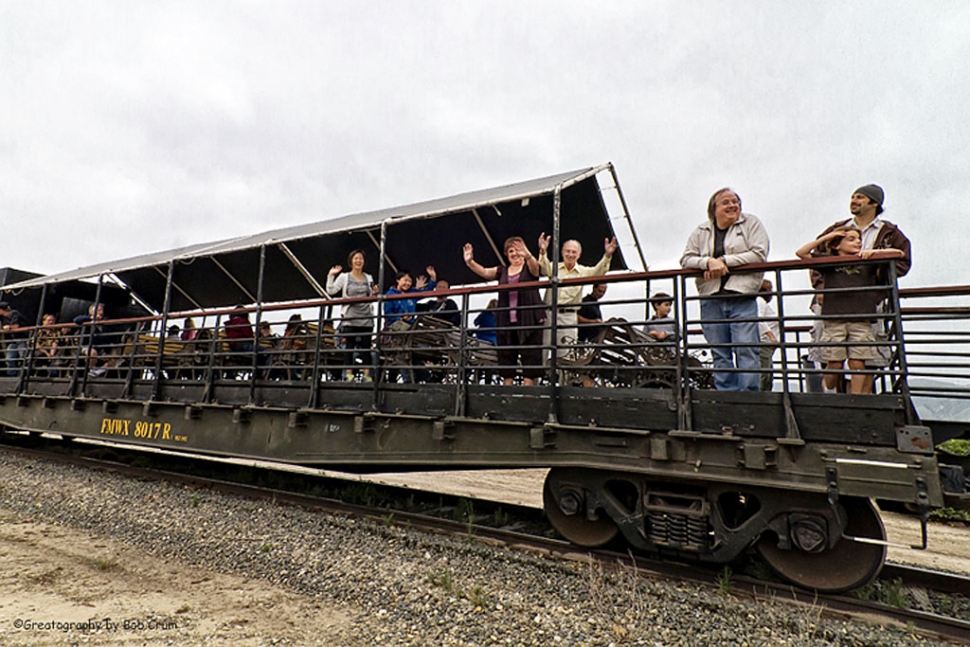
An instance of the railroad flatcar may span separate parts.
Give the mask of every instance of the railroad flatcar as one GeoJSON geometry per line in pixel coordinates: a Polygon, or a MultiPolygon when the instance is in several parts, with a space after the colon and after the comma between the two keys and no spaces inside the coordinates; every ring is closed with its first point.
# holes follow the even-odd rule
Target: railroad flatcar
{"type": "Polygon", "coordinates": [[[886,537],[876,500],[902,503],[918,512],[925,544],[927,515],[940,506],[968,507],[967,481],[961,465],[935,449],[943,440],[967,437],[968,310],[959,305],[970,289],[957,286],[899,291],[889,263],[891,297],[883,313],[885,366],[869,369],[877,384],[873,394],[820,393],[812,385],[823,371],[804,359],[813,348],[807,269],[830,261],[783,261],[744,268],[773,277],[782,336],[770,374],[770,392],[717,391],[711,386],[710,346],[699,331],[699,308],[691,271],[649,271],[614,169],[608,164],[489,190],[150,254],[6,284],[2,298],[36,325],[5,332],[6,369],[0,377],[0,424],[12,429],[220,456],[233,456],[359,472],[551,467],[543,490],[545,510],[554,528],[574,544],[590,548],[623,542],[636,549],[727,563],[754,547],[781,576],[800,586],[831,592],[853,588],[875,578],[885,559],[886,537]],[[482,267],[504,267],[503,241],[518,235],[533,253],[542,233],[549,233],[551,264],[556,267],[563,240],[582,243],[582,263],[594,266],[614,235],[622,241],[604,276],[575,279],[557,276],[514,285],[515,290],[550,290],[534,326],[549,331],[539,351],[510,364],[491,340],[494,296],[505,289],[469,270],[462,252],[467,242],[482,267]],[[557,287],[587,290],[595,283],[607,284],[600,321],[583,324],[584,339],[563,337],[557,287]],[[374,289],[353,298],[327,291],[328,276],[358,249],[374,289]],[[650,317],[650,296],[660,290],[670,295],[677,340],[659,343],[643,332],[650,317]],[[450,282],[449,290],[388,294],[398,273],[410,271],[450,282]],[[341,322],[348,305],[370,314],[363,333],[341,322]],[[396,301],[411,301],[400,320],[388,325],[396,301]],[[450,300],[454,307],[446,319],[440,306],[450,300]]]}

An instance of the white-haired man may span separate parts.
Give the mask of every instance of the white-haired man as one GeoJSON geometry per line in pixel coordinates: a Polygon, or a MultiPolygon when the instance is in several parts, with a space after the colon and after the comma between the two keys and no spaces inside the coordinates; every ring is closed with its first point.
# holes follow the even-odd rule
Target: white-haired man
{"type": "MultiPolygon", "coordinates": [[[[612,257],[618,247],[616,237],[604,239],[604,254],[598,263],[593,266],[581,265],[578,261],[582,254],[582,246],[577,240],[571,239],[564,242],[561,249],[561,260],[555,272],[559,279],[583,278],[604,275],[609,271],[612,257]]],[[[569,285],[559,287],[557,297],[557,352],[560,357],[568,353],[570,345],[576,343],[578,338],[577,319],[578,312],[582,304],[582,285],[569,285]]],[[[552,264],[548,257],[548,248],[552,238],[543,232],[538,241],[540,270],[542,275],[551,278],[554,273],[552,264]]],[[[551,345],[551,329],[544,330],[543,344],[547,346],[551,345]]],[[[552,290],[548,289],[543,300],[549,305],[552,305],[552,290]]]]}

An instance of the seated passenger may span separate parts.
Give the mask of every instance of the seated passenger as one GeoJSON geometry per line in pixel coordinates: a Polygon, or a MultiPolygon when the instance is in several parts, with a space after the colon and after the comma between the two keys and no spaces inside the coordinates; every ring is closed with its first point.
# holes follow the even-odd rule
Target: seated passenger
{"type": "Polygon", "coordinates": [[[255,337],[253,329],[249,319],[249,313],[241,306],[237,306],[230,317],[225,324],[225,330],[230,350],[237,353],[252,353],[254,350],[254,341],[255,337]]]}
{"type": "Polygon", "coordinates": [[[103,374],[105,369],[97,367],[100,359],[110,354],[111,347],[110,340],[99,323],[104,319],[104,305],[99,303],[96,308],[94,304],[89,306],[87,314],[77,316],[73,321],[75,325],[80,326],[79,343],[82,355],[88,357],[88,368],[92,369],[90,374],[95,375],[103,374]]]}
{"type": "Polygon", "coordinates": [[[285,366],[286,376],[296,379],[301,379],[303,372],[300,366],[305,363],[305,352],[307,348],[309,331],[300,314],[296,313],[290,316],[287,322],[281,342],[281,347],[283,351],[282,361],[285,366]]]}
{"type": "Polygon", "coordinates": [[[461,327],[461,313],[455,301],[442,294],[450,289],[449,281],[443,280],[438,280],[434,291],[439,294],[432,300],[423,302],[418,304],[417,308],[419,312],[425,313],[447,322],[456,327],[461,327]]]}
{"type": "MultiPolygon", "coordinates": [[[[384,302],[385,324],[385,329],[392,331],[399,331],[408,330],[414,323],[417,310],[417,298],[388,300],[384,302]]],[[[396,276],[396,284],[388,290],[387,296],[429,291],[434,289],[436,285],[436,272],[434,267],[429,265],[426,269],[427,276],[422,275],[418,277],[415,285],[412,289],[412,279],[410,273],[406,271],[399,272],[396,276]]],[[[427,372],[423,370],[414,370],[410,369],[400,370],[391,367],[387,372],[387,379],[391,382],[396,381],[399,373],[405,383],[416,381],[427,381],[427,372]]],[[[395,340],[392,335],[391,343],[407,341],[403,336],[395,340]]]]}
{"type": "Polygon", "coordinates": [[[261,321],[259,325],[259,335],[260,345],[271,350],[278,350],[281,344],[279,336],[273,332],[270,323],[266,321],[261,321]]]}
{"type": "Polygon", "coordinates": [[[225,322],[225,330],[230,351],[234,353],[251,354],[255,352],[257,366],[264,366],[268,363],[268,359],[255,344],[255,337],[252,325],[249,320],[249,314],[243,306],[237,306],[234,310],[232,316],[225,322]]]}
{"type": "Polygon", "coordinates": [[[592,285],[591,293],[582,298],[582,304],[577,313],[578,329],[578,337],[580,341],[588,343],[593,342],[604,327],[596,324],[603,324],[603,319],[598,301],[605,295],[608,286],[602,282],[592,285]]]}
{"type": "Polygon", "coordinates": [[[37,329],[35,345],[36,355],[33,364],[40,370],[42,375],[56,376],[56,371],[50,368],[54,362],[60,346],[62,330],[54,327],[56,323],[56,316],[52,314],[44,314],[42,321],[42,327],[37,329]]]}
{"type": "Polygon", "coordinates": [[[677,355],[677,346],[678,332],[676,320],[670,316],[672,309],[672,297],[664,292],[657,292],[650,300],[654,313],[645,326],[645,332],[649,340],[656,343],[658,347],[653,349],[649,355],[655,363],[665,364],[672,362],[677,355]]]}
{"type": "MultiPolygon", "coordinates": [[[[384,302],[385,326],[392,329],[407,328],[413,321],[417,308],[417,298],[388,300],[384,302]],[[406,325],[397,324],[403,321],[406,325]]],[[[427,277],[423,275],[419,276],[412,286],[412,278],[410,273],[406,271],[397,272],[395,285],[390,288],[386,294],[392,296],[433,290],[436,285],[436,272],[434,267],[429,265],[426,269],[427,277]]]]}
{"type": "Polygon", "coordinates": [[[305,350],[307,347],[307,338],[308,330],[306,324],[303,322],[300,314],[292,314],[289,319],[284,330],[282,345],[283,350],[305,350]]]}
{"type": "Polygon", "coordinates": [[[474,320],[474,324],[477,328],[474,333],[475,337],[482,341],[495,345],[497,344],[496,320],[494,311],[498,305],[498,300],[493,298],[488,303],[485,310],[479,313],[474,320]]]}
{"type": "MultiPolygon", "coordinates": [[[[824,319],[821,354],[828,370],[834,372],[824,374],[823,387],[827,392],[835,392],[847,359],[849,371],[865,371],[865,361],[875,356],[874,337],[871,324],[876,318],[878,305],[887,297],[888,289],[860,289],[882,285],[878,266],[873,264],[819,267],[826,289],[860,288],[849,292],[831,292],[823,295],[821,311],[823,316],[845,316],[844,319],[824,319]],[[848,342],[852,345],[840,345],[848,342]]],[[[804,245],[796,251],[796,256],[803,259],[811,258],[814,249],[824,246],[837,256],[856,259],[883,258],[901,258],[906,254],[898,249],[862,250],[861,231],[850,225],[838,228],[804,245]]],[[[852,374],[849,379],[849,394],[871,394],[866,374],[852,374]]]]}
{"type": "Polygon", "coordinates": [[[668,293],[658,292],[649,300],[654,310],[654,314],[644,328],[647,336],[656,341],[671,344],[676,342],[678,336],[677,323],[670,315],[672,308],[672,298],[668,293]]]}
{"type": "Polygon", "coordinates": [[[193,318],[186,318],[184,322],[184,326],[180,337],[182,341],[187,342],[194,341],[198,333],[196,325],[193,318]]]}

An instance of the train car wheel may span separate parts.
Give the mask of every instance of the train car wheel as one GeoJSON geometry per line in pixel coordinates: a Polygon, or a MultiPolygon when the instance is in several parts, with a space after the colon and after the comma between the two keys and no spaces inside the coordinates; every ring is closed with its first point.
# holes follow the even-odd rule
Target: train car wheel
{"type": "MultiPolygon", "coordinates": [[[[840,539],[833,547],[815,553],[807,552],[795,547],[787,550],[779,549],[775,536],[763,536],[757,543],[758,552],[779,576],[799,586],[824,592],[840,592],[859,587],[869,582],[877,576],[885,560],[886,549],[884,545],[864,543],[845,538],[840,539]]],[[[839,503],[846,513],[847,525],[844,534],[850,536],[885,541],[886,535],[882,521],[873,503],[869,499],[841,498],[839,503]]]]}
{"type": "Polygon", "coordinates": [[[544,510],[552,526],[567,540],[582,547],[593,548],[604,546],[613,540],[619,533],[619,529],[612,520],[602,515],[594,521],[588,518],[580,497],[576,491],[569,488],[562,488],[553,484],[557,479],[557,470],[551,470],[544,483],[543,494],[544,510]]]}

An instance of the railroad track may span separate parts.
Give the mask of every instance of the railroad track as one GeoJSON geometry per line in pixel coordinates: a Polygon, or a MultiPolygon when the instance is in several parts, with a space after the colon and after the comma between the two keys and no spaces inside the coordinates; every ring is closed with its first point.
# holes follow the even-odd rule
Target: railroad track
{"type": "MultiPolygon", "coordinates": [[[[678,580],[718,588],[724,592],[753,599],[785,600],[808,605],[817,613],[834,619],[877,618],[911,627],[928,638],[970,645],[970,618],[955,618],[844,595],[824,595],[796,589],[789,585],[734,573],[724,568],[701,564],[686,564],[605,550],[585,550],[559,539],[546,536],[537,520],[540,510],[479,499],[463,504],[461,498],[393,486],[371,486],[386,493],[378,497],[382,504],[361,504],[273,487],[269,488],[183,471],[180,465],[186,461],[211,465],[212,461],[203,457],[179,456],[174,467],[163,460],[156,460],[156,465],[132,464],[130,454],[112,445],[108,453],[117,454],[110,459],[94,456],[78,449],[97,445],[38,441],[34,436],[25,444],[26,434],[6,434],[2,450],[37,459],[49,460],[122,474],[135,478],[160,480],[329,513],[371,519],[382,523],[405,525],[428,532],[464,536],[474,540],[545,555],[552,558],[582,561],[608,568],[633,569],[640,577],[678,580]],[[387,507],[386,501],[396,496],[440,501],[437,508],[417,512],[387,507]],[[491,526],[481,522],[487,510],[503,510],[502,515],[527,530],[491,526]],[[452,516],[464,505],[463,520],[445,518],[450,512],[452,516]]],[[[965,596],[970,592],[970,577],[897,564],[886,563],[879,580],[901,590],[965,596]]]]}

